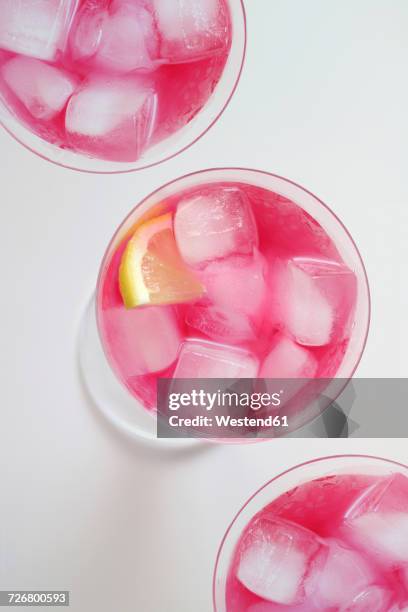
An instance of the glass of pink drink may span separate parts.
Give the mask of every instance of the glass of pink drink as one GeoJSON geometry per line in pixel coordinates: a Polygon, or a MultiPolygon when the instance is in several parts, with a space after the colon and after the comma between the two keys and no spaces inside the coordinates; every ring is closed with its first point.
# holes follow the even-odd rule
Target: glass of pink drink
{"type": "MultiPolygon", "coordinates": [[[[121,427],[135,434],[156,437],[157,384],[158,378],[293,378],[337,377],[347,380],[352,376],[364,348],[369,322],[369,295],[364,267],[352,239],[334,214],[313,195],[290,181],[268,173],[243,169],[214,169],[191,174],[166,185],[148,197],[132,211],[116,233],[103,259],[96,293],[97,329],[91,309],[92,340],[84,341],[83,369],[96,402],[121,427]]],[[[317,412],[299,412],[298,427],[315,417],[317,412]]]]}
{"type": "Polygon", "coordinates": [[[235,518],[225,535],[218,554],[214,577],[214,608],[216,612],[400,612],[408,610],[408,467],[385,459],[362,456],[337,456],[312,461],[293,468],[273,479],[252,496],[235,518]]]}
{"type": "Polygon", "coordinates": [[[0,122],[21,143],[44,158],[67,167],[91,172],[122,172],[144,168],[163,161],[185,149],[207,131],[223,111],[234,91],[240,75],[245,53],[246,35],[245,16],[242,0],[85,0],[0,0],[0,122]]]}

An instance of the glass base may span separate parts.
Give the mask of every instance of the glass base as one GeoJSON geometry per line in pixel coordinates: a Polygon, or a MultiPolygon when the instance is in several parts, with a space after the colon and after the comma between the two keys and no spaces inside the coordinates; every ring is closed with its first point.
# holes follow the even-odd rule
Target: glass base
{"type": "Polygon", "coordinates": [[[95,301],[95,296],[93,295],[84,312],[80,326],[79,341],[79,362],[82,378],[87,391],[94,404],[104,416],[117,428],[131,437],[157,443],[161,445],[177,447],[196,446],[204,442],[196,439],[158,439],[156,435],[157,422],[155,414],[149,413],[125,388],[116,377],[109,364],[102,347],[97,327],[95,301]]]}

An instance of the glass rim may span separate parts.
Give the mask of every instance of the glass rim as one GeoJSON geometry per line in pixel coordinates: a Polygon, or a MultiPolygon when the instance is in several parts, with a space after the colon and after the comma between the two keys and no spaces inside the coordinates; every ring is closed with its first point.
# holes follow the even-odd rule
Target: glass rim
{"type": "Polygon", "coordinates": [[[304,461],[281,472],[277,475],[269,480],[258,488],[243,504],[230,521],[218,547],[213,571],[212,588],[212,600],[214,612],[218,612],[216,599],[217,595],[217,587],[216,583],[219,566],[223,549],[233,527],[240,516],[244,511],[259,494],[275,482],[280,479],[291,473],[306,467],[310,465],[344,459],[361,459],[384,463],[408,470],[408,465],[398,461],[375,455],[363,454],[344,453],[344,454],[331,455],[320,457],[304,461]]]}
{"type": "MultiPolygon", "coordinates": [[[[147,162],[139,167],[121,169],[117,168],[110,170],[78,167],[72,163],[65,163],[52,157],[52,156],[36,149],[34,145],[30,144],[24,140],[22,136],[17,135],[6,123],[0,116],[0,126],[21,146],[41,159],[58,167],[86,174],[105,175],[127,174],[144,170],[155,167],[172,159],[183,153],[194,145],[210,131],[219,120],[228,107],[238,87],[242,74],[246,58],[248,39],[247,18],[244,0],[237,0],[242,15],[243,35],[243,42],[241,55],[232,88],[220,108],[215,115],[203,130],[200,129],[198,134],[190,142],[175,150],[175,151],[155,161],[147,162]]],[[[23,128],[23,133],[37,138],[42,142],[47,142],[17,120],[18,125],[23,128]]],[[[196,115],[198,117],[207,104],[211,96],[206,102],[196,115]]],[[[88,159],[86,155],[79,153],[79,157],[88,159]]],[[[108,163],[113,163],[106,160],[100,160],[95,158],[97,162],[102,161],[108,163]]],[[[60,150],[58,146],[53,145],[49,143],[53,148],[60,150]]],[[[138,160],[134,162],[125,162],[137,164],[138,160]]],[[[188,123],[183,127],[188,127],[188,123]]],[[[7,107],[3,104],[8,111],[7,107]]]]}
{"type": "MultiPolygon", "coordinates": [[[[353,376],[359,365],[366,348],[371,322],[371,295],[367,272],[360,252],[350,232],[334,211],[311,191],[294,181],[278,174],[263,170],[244,167],[213,167],[191,172],[166,182],[141,199],[131,210],[117,227],[103,254],[99,268],[96,285],[96,298],[95,302],[97,325],[99,335],[105,356],[110,366],[116,374],[105,346],[104,338],[102,333],[98,310],[100,292],[102,285],[106,261],[122,228],[143,205],[162,191],[170,187],[194,177],[199,177],[206,174],[221,174],[227,172],[241,172],[273,178],[293,186],[313,198],[340,227],[347,237],[356,255],[361,268],[362,276],[367,302],[367,315],[358,356],[338,395],[342,393],[353,376]]],[[[122,380],[118,381],[123,385],[122,380]]],[[[302,206],[295,202],[300,207],[302,206]]]]}

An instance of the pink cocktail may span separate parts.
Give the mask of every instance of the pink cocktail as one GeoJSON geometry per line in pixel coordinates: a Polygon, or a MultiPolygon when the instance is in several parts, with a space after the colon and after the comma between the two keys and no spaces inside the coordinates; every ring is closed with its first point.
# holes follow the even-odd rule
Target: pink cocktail
{"type": "Polygon", "coordinates": [[[214,601],[216,612],[400,612],[408,610],[408,467],[374,458],[349,456],[323,459],[293,469],[267,484],[246,504],[227,532],[218,556],[214,582],[214,601]]]}
{"type": "Polygon", "coordinates": [[[226,169],[202,172],[179,179],[155,193],[134,210],[115,235],[102,264],[97,293],[97,314],[101,340],[110,365],[122,383],[144,409],[154,415],[157,407],[157,382],[159,378],[250,378],[311,380],[315,378],[350,377],[361,355],[368,327],[368,292],[363,266],[353,243],[337,219],[312,195],[287,180],[256,171],[226,169]]]}
{"type": "Polygon", "coordinates": [[[1,121],[19,139],[41,154],[61,163],[85,170],[120,171],[149,165],[174,154],[199,137],[218,116],[236,84],[242,64],[245,44],[245,25],[241,0],[173,0],[3,0],[0,4],[0,75],[1,121]]]}

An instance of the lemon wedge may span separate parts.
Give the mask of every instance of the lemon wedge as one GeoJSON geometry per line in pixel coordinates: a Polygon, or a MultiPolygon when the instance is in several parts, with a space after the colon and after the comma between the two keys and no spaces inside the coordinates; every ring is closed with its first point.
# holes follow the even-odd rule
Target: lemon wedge
{"type": "Polygon", "coordinates": [[[129,309],[145,305],[179,304],[200,298],[204,292],[203,286],[181,258],[174,236],[172,214],[168,213],[147,221],[138,227],[129,241],[122,257],[119,273],[119,286],[125,307],[129,309]]]}

